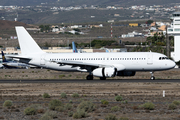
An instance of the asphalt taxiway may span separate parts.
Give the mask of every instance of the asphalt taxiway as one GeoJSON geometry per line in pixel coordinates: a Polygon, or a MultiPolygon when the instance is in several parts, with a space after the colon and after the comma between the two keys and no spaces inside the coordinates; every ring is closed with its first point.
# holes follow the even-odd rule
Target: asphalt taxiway
{"type": "Polygon", "coordinates": [[[133,82],[131,83],[138,82],[178,82],[176,83],[180,82],[180,79],[159,79],[155,80],[145,79],[115,79],[99,80],[97,79],[93,80],[77,79],[62,79],[56,80],[58,79],[54,80],[56,79],[30,79],[28,80],[0,80],[0,83],[109,83],[107,82],[111,83],[126,82],[133,82]]]}

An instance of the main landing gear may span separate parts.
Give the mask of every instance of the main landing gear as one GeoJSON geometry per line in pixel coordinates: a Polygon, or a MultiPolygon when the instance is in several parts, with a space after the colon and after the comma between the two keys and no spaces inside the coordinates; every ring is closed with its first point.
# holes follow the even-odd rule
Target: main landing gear
{"type": "Polygon", "coordinates": [[[93,75],[87,75],[86,79],[89,80],[93,80],[93,75]]]}
{"type": "Polygon", "coordinates": [[[155,72],[150,72],[151,76],[150,80],[151,78],[151,80],[155,80],[154,74],[153,73],[155,72]]]}

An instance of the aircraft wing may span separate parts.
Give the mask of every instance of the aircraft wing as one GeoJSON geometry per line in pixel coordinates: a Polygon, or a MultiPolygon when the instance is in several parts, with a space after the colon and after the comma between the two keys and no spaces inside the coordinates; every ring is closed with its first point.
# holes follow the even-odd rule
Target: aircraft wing
{"type": "Polygon", "coordinates": [[[67,61],[61,60],[63,61],[57,61],[59,62],[55,61],[52,62],[55,62],[58,64],[65,65],[80,66],[81,68],[81,66],[85,66],[98,67],[101,65],[99,64],[89,63],[76,61],[67,61]]]}
{"type": "Polygon", "coordinates": [[[118,64],[119,65],[115,64],[108,65],[110,64],[104,64],[90,63],[85,62],[73,61],[67,61],[61,60],[63,61],[50,61],[52,62],[56,62],[57,64],[64,65],[72,65],[74,67],[80,67],[84,69],[84,68],[89,67],[95,68],[110,67],[116,67],[118,71],[120,71],[125,70],[125,69],[124,65],[118,64]]]}
{"type": "Polygon", "coordinates": [[[9,65],[5,63],[2,63],[2,65],[6,68],[23,68],[21,66],[17,66],[9,65]]]}
{"type": "Polygon", "coordinates": [[[27,57],[23,56],[8,56],[11,58],[15,59],[17,61],[28,64],[30,60],[31,62],[32,58],[27,57]]]}
{"type": "Polygon", "coordinates": [[[27,60],[31,60],[32,58],[21,56],[7,56],[11,58],[22,59],[27,60]]]}

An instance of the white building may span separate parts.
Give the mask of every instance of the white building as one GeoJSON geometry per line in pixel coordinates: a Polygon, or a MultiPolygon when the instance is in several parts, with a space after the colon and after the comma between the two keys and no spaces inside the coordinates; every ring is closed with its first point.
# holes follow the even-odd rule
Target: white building
{"type": "Polygon", "coordinates": [[[131,37],[144,36],[142,33],[139,33],[135,31],[131,32],[133,33],[123,34],[120,36],[123,38],[131,37]]]}
{"type": "Polygon", "coordinates": [[[180,46],[179,48],[180,44],[180,12],[174,12],[172,17],[170,18],[171,22],[171,26],[167,28],[167,32],[169,35],[173,35],[174,37],[174,52],[171,52],[171,56],[176,62],[180,60],[180,46]]]}
{"type": "Polygon", "coordinates": [[[58,32],[59,31],[59,27],[57,26],[55,26],[52,28],[52,32],[58,32]]]}
{"type": "Polygon", "coordinates": [[[113,21],[115,20],[109,20],[106,22],[111,23],[115,22],[113,21]]]}
{"type": "Polygon", "coordinates": [[[150,30],[155,31],[157,31],[156,27],[151,27],[150,30]]]}
{"type": "Polygon", "coordinates": [[[74,28],[79,28],[79,26],[78,25],[74,25],[69,27],[73,29],[74,28]]]}
{"type": "Polygon", "coordinates": [[[166,25],[162,22],[156,22],[157,26],[161,26],[160,27],[164,25],[166,25]]]}
{"type": "Polygon", "coordinates": [[[75,30],[71,30],[71,31],[68,32],[74,34],[77,32],[75,30]]]}

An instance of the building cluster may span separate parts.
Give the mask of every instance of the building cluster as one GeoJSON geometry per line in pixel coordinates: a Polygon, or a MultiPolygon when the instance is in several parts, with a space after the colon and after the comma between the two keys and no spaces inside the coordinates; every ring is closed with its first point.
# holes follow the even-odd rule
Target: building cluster
{"type": "Polygon", "coordinates": [[[89,7],[86,6],[88,5],[84,5],[82,6],[73,6],[65,7],[59,6],[61,7],[55,7],[55,6],[50,8],[51,10],[55,10],[56,12],[56,10],[67,11],[73,10],[86,9],[97,9],[97,7],[96,7],[93,5],[92,5],[89,7]]]}
{"type": "MultiPolygon", "coordinates": [[[[145,34],[137,32],[138,31],[133,31],[126,34],[122,34],[121,37],[121,38],[136,37],[145,37],[152,36],[157,33],[159,33],[157,34],[163,33],[164,36],[166,33],[166,26],[170,26],[170,23],[168,22],[154,22],[150,24],[146,24],[132,23],[120,25],[113,25],[111,26],[116,26],[117,28],[117,26],[121,27],[119,26],[134,27],[142,27],[146,29],[143,30],[145,34]]],[[[98,28],[103,27],[103,24],[98,24],[100,25],[75,25],[64,27],[59,26],[57,25],[53,25],[51,26],[52,30],[52,32],[59,33],[61,33],[68,32],[72,34],[76,34],[77,33],[82,35],[84,34],[86,34],[80,31],[76,31],[76,29],[87,28],[100,27],[98,28]]]]}
{"type": "Polygon", "coordinates": [[[62,7],[51,7],[51,10],[61,10],[68,11],[72,10],[85,9],[93,9],[108,10],[116,10],[120,9],[123,10],[121,9],[128,10],[138,10],[153,11],[174,11],[180,8],[180,6],[165,7],[162,5],[155,5],[151,6],[141,5],[136,5],[128,7],[124,7],[116,5],[117,6],[111,6],[103,7],[95,6],[91,5],[90,7],[86,7],[88,6],[86,5],[82,6],[78,6],[62,7]]]}
{"type": "Polygon", "coordinates": [[[157,33],[159,34],[163,33],[164,36],[166,33],[166,26],[170,26],[170,23],[168,22],[154,22],[150,25],[149,29],[148,36],[152,36],[157,33]]]}
{"type": "Polygon", "coordinates": [[[164,5],[155,5],[151,6],[141,5],[135,5],[128,7],[123,7],[119,5],[115,5],[102,7],[98,6],[90,5],[91,6],[84,5],[70,6],[66,7],[60,6],[59,7],[55,6],[49,7],[45,5],[47,4],[40,4],[42,5],[32,6],[12,6],[14,5],[10,6],[0,6],[0,10],[9,10],[13,9],[11,10],[18,9],[24,9],[28,8],[26,9],[32,8],[37,10],[38,7],[38,9],[45,8],[49,8],[51,10],[56,11],[60,10],[63,11],[67,11],[83,9],[92,9],[107,10],[111,9],[112,10],[124,9],[125,10],[137,10],[154,11],[177,11],[175,10],[180,9],[180,5],[171,6],[167,7],[164,5]]]}
{"type": "MultiPolygon", "coordinates": [[[[127,34],[122,34],[121,36],[122,38],[133,37],[143,37],[154,36],[154,34],[161,34],[165,35],[166,33],[166,26],[170,26],[170,23],[168,22],[154,22],[150,24],[142,24],[134,23],[130,23],[126,25],[123,25],[124,26],[138,27],[142,27],[146,29],[142,30],[146,33],[145,34],[136,32],[137,31],[130,32],[127,34]]],[[[118,25],[121,26],[122,26],[122,25],[118,25]]]]}
{"type": "Polygon", "coordinates": [[[83,35],[84,33],[81,31],[77,31],[77,29],[82,28],[90,28],[97,27],[95,28],[99,27],[103,27],[103,24],[98,24],[100,25],[75,25],[64,27],[65,26],[61,27],[63,26],[53,25],[51,26],[52,32],[59,33],[70,32],[68,33],[75,34],[79,34],[83,35]]]}
{"type": "Polygon", "coordinates": [[[134,5],[136,6],[132,6],[128,8],[134,10],[139,10],[152,11],[174,11],[178,8],[180,8],[180,6],[168,7],[169,8],[162,6],[164,5],[160,5],[148,6],[148,7],[144,5],[139,5],[141,6],[134,5]]]}
{"type": "Polygon", "coordinates": [[[0,6],[0,10],[15,10],[20,8],[16,6],[0,6]]]}
{"type": "MultiPolygon", "coordinates": [[[[127,19],[131,18],[138,19],[160,19],[164,17],[166,18],[170,15],[172,11],[177,11],[180,9],[180,5],[179,4],[173,5],[175,4],[163,5],[155,5],[151,6],[141,5],[136,5],[125,7],[120,5],[104,6],[97,6],[91,5],[89,6],[85,5],[67,6],[68,7],[60,6],[48,3],[42,3],[41,5],[31,6],[0,6],[0,11],[2,10],[6,12],[6,14],[2,14],[0,17],[1,20],[13,20],[17,21],[18,15],[19,13],[20,14],[22,18],[21,12],[18,13],[17,11],[22,11],[28,13],[28,11],[32,11],[38,13],[47,12],[51,12],[51,14],[56,15],[57,15],[61,12],[59,11],[68,11],[88,9],[105,10],[131,10],[131,13],[125,14],[125,15],[117,11],[117,13],[113,13],[113,19],[119,20],[120,19],[127,19]],[[119,19],[116,19],[117,18],[119,19]]],[[[95,19],[100,16],[90,15],[90,18],[94,18],[95,19]]],[[[111,14],[110,14],[106,16],[111,18],[112,16],[111,14]]]]}

